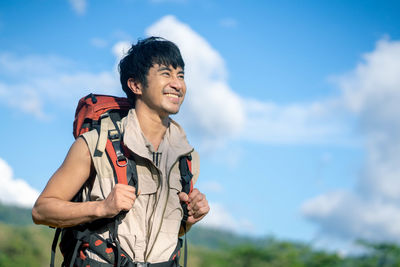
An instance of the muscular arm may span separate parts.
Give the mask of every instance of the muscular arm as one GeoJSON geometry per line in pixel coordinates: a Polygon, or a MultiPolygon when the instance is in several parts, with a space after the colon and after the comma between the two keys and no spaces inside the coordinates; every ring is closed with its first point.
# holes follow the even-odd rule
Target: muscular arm
{"type": "Polygon", "coordinates": [[[90,176],[93,167],[91,157],[86,143],[82,138],[78,138],[71,147],[64,161],[60,167],[54,174],[37,200],[33,208],[32,213],[33,221],[37,224],[43,224],[56,227],[67,227],[76,225],[95,220],[96,219],[106,217],[113,217],[122,210],[129,210],[132,206],[135,199],[135,188],[125,185],[116,185],[108,197],[102,201],[80,202],[71,202],[71,200],[90,176]]]}

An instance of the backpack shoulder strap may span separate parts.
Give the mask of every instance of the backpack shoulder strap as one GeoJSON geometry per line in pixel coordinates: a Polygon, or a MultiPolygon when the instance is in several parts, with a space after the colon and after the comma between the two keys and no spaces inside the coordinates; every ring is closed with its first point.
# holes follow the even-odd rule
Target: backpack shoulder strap
{"type": "Polygon", "coordinates": [[[122,141],[122,134],[118,125],[118,123],[121,119],[118,113],[104,113],[99,121],[100,126],[98,129],[87,132],[80,135],[84,138],[88,145],[94,161],[96,161],[95,168],[97,172],[97,168],[101,168],[104,163],[104,160],[107,160],[113,170],[115,179],[115,183],[128,184],[135,187],[137,194],[138,190],[138,179],[137,175],[136,164],[132,157],[130,157],[122,141]]]}
{"type": "Polygon", "coordinates": [[[182,192],[184,192],[188,194],[192,192],[193,188],[193,184],[192,177],[193,179],[192,168],[191,164],[192,156],[190,155],[185,155],[187,156],[182,156],[179,161],[179,167],[181,178],[182,192]]]}
{"type": "MultiPolygon", "coordinates": [[[[193,189],[193,185],[192,162],[192,156],[190,155],[185,155],[187,156],[182,156],[179,161],[179,168],[181,176],[182,192],[186,192],[184,193],[189,194],[191,193],[193,189]]],[[[188,202],[182,202],[181,204],[183,211],[183,217],[181,221],[181,226],[183,227],[185,236],[184,261],[184,266],[186,267],[187,265],[187,249],[186,228],[186,224],[188,217],[188,207],[187,209],[188,202]]]]}

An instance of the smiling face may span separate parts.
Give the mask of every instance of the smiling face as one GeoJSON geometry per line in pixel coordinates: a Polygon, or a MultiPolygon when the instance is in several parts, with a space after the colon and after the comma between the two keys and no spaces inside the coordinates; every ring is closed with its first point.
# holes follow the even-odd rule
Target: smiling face
{"type": "Polygon", "coordinates": [[[178,66],[176,69],[170,66],[155,64],[149,69],[147,76],[147,82],[146,86],[136,83],[131,78],[128,82],[128,85],[137,96],[136,104],[136,108],[141,108],[140,106],[145,107],[157,113],[160,117],[164,118],[171,114],[177,114],[186,94],[186,85],[184,79],[184,72],[182,68],[178,66]]]}

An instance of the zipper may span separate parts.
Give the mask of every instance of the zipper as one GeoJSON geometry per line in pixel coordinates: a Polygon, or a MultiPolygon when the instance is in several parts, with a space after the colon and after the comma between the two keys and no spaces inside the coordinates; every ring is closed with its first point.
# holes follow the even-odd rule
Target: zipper
{"type": "MultiPolygon", "coordinates": [[[[157,178],[158,176],[158,184],[156,192],[154,198],[154,203],[151,214],[148,221],[145,223],[147,224],[146,227],[147,231],[146,236],[146,247],[144,253],[144,262],[147,262],[147,251],[151,233],[153,224],[154,222],[154,217],[153,219],[153,223],[150,224],[150,222],[156,211],[156,208],[158,205],[159,198],[157,198],[157,193],[161,186],[162,189],[162,177],[161,172],[157,166],[155,166],[154,162],[150,162],[152,163],[150,164],[154,166],[158,173],[157,178]]],[[[154,155],[153,153],[153,157],[154,159],[154,155]]]]}
{"type": "MultiPolygon", "coordinates": [[[[161,220],[161,222],[155,238],[154,240],[156,241],[157,239],[162,226],[166,208],[168,203],[169,195],[170,189],[169,191],[170,185],[170,175],[174,165],[178,163],[180,157],[181,158],[183,156],[187,156],[191,154],[194,150],[193,148],[191,151],[185,154],[183,154],[179,156],[178,157],[172,165],[167,176],[167,186],[168,184],[167,196],[163,210],[161,220]]],[[[147,262],[148,257],[151,253],[154,246],[154,243],[150,249],[150,250],[147,254],[148,243],[147,241],[146,245],[145,258],[145,262],[147,262]]]]}
{"type": "Polygon", "coordinates": [[[160,158],[161,160],[162,154],[161,152],[152,152],[153,162],[154,165],[158,168],[159,168],[160,158]]]}

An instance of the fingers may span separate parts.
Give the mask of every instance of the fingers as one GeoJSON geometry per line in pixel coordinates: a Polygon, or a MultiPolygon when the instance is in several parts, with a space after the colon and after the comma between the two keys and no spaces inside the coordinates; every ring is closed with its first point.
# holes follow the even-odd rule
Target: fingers
{"type": "Polygon", "coordinates": [[[189,201],[188,208],[189,216],[193,216],[194,219],[200,219],[206,215],[209,211],[210,210],[207,199],[206,199],[205,195],[201,193],[198,189],[194,189],[190,195],[189,196],[189,201]]]}
{"type": "Polygon", "coordinates": [[[118,184],[116,185],[115,185],[114,189],[113,189],[117,195],[118,196],[125,198],[131,199],[135,200],[136,197],[135,192],[136,191],[134,187],[132,186],[122,184],[118,184]]]}
{"type": "Polygon", "coordinates": [[[119,183],[114,186],[113,190],[120,190],[126,192],[132,193],[134,194],[136,189],[135,188],[135,187],[129,185],[123,184],[119,184],[119,183]]]}
{"type": "Polygon", "coordinates": [[[118,214],[121,210],[129,211],[133,206],[136,199],[135,188],[131,186],[122,184],[118,184],[113,187],[111,193],[107,197],[104,202],[105,217],[112,217],[118,214]]]}
{"type": "Polygon", "coordinates": [[[181,192],[177,195],[179,196],[179,200],[182,202],[187,202],[189,201],[189,197],[185,192],[181,192]]]}
{"type": "Polygon", "coordinates": [[[192,192],[189,195],[189,200],[187,201],[192,202],[196,202],[206,197],[205,196],[205,195],[200,192],[197,188],[194,188],[192,192]]]}

